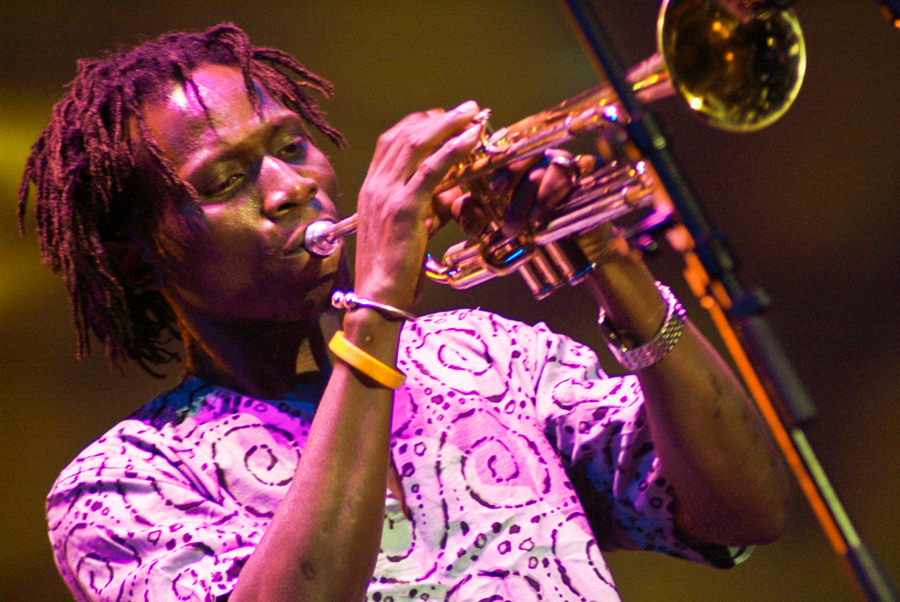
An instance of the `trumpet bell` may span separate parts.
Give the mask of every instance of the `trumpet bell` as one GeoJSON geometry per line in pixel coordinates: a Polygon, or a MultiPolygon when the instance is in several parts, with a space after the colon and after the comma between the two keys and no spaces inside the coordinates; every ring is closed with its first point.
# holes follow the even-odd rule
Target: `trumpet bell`
{"type": "Polygon", "coordinates": [[[741,0],[664,0],[657,23],[658,47],[673,84],[690,106],[715,127],[729,131],[748,132],[766,127],[786,112],[798,94],[805,73],[806,53],[802,33],[795,14],[792,10],[772,11],[753,10],[752,2],[741,0]]]}

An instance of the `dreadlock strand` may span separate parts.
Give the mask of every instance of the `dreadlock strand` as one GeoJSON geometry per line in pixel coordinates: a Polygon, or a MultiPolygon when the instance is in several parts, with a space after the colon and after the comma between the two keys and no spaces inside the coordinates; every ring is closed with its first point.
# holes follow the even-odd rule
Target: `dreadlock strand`
{"type": "Polygon", "coordinates": [[[306,94],[304,87],[315,87],[306,82],[296,81],[286,76],[273,66],[263,63],[256,65],[255,75],[261,79],[265,78],[269,85],[270,91],[275,98],[302,116],[305,121],[311,124],[342,150],[346,146],[346,142],[342,134],[328,124],[323,113],[316,102],[306,94]]]}
{"type": "Polygon", "coordinates": [[[220,25],[213,29],[212,35],[214,42],[223,45],[233,56],[237,57],[239,67],[242,73],[251,104],[256,110],[260,111],[260,98],[253,80],[251,64],[252,58],[252,47],[246,34],[231,23],[220,25]]]}
{"type": "Polygon", "coordinates": [[[306,93],[306,89],[310,89],[326,98],[332,97],[333,85],[327,80],[307,70],[299,61],[289,54],[280,50],[268,48],[253,48],[253,54],[257,61],[258,75],[276,86],[280,101],[296,108],[306,120],[311,123],[337,146],[342,149],[346,147],[346,141],[342,134],[328,123],[323,112],[316,101],[306,93]],[[302,79],[286,76],[278,67],[301,77],[302,79]]]}

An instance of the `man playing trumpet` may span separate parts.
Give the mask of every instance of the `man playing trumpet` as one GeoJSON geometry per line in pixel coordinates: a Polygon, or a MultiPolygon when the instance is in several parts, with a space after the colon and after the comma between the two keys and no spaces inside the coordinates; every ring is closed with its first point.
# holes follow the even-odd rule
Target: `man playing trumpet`
{"type": "MultiPolygon", "coordinates": [[[[471,153],[476,144],[475,103],[410,115],[381,136],[359,199],[355,282],[339,334],[327,342],[318,323],[341,279],[341,256],[313,257],[301,247],[306,224],[323,217],[335,219],[335,173],[311,138],[311,128],[340,145],[309,92],[329,93],[329,84],[280,51],[252,46],[243,31],[225,23],[202,33],[176,33],[80,66],[78,75],[31,154],[19,198],[22,214],[31,182],[43,258],[67,283],[84,352],[89,331],[97,335],[114,364],[130,358],[150,370],[173,357],[165,342],[176,334],[184,344],[186,373],[180,385],[144,406],[83,451],[59,477],[47,501],[50,533],[59,570],[78,600],[618,600],[615,586],[601,555],[603,549],[648,549],[725,567],[733,564],[746,546],[774,540],[784,527],[787,489],[780,457],[745,393],[718,356],[685,319],[680,304],[633,253],[612,252],[603,229],[579,237],[594,266],[588,284],[620,342],[620,360],[634,368],[634,376],[608,378],[589,349],[565,337],[481,311],[461,310],[406,320],[419,297],[426,243],[434,227],[462,204],[454,191],[434,200],[432,192],[448,170],[471,153]]],[[[538,163],[517,185],[517,202],[551,204],[564,197],[571,183],[566,159],[538,163]]]]}

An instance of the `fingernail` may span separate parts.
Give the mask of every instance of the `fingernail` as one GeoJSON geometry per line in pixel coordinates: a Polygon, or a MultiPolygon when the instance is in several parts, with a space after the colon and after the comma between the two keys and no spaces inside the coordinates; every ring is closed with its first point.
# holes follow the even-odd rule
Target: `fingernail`
{"type": "Polygon", "coordinates": [[[462,132],[457,136],[458,142],[459,145],[463,145],[468,144],[477,139],[480,133],[481,127],[479,126],[471,126],[462,132]]]}
{"type": "Polygon", "coordinates": [[[460,113],[464,113],[471,112],[477,109],[477,103],[473,100],[469,100],[462,103],[452,110],[453,112],[460,113]]]}
{"type": "Polygon", "coordinates": [[[481,125],[485,125],[488,121],[491,116],[492,111],[488,108],[489,109],[483,109],[479,112],[473,117],[473,122],[481,125]]]}
{"type": "Polygon", "coordinates": [[[568,170],[572,166],[573,162],[571,158],[564,156],[556,156],[551,159],[550,164],[560,167],[564,170],[568,170]]]}

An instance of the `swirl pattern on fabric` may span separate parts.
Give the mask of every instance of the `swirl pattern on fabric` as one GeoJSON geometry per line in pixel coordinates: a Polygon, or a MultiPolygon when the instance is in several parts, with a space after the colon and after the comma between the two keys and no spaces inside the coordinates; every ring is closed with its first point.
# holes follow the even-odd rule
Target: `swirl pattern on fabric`
{"type": "MultiPolygon", "coordinates": [[[[480,311],[462,310],[422,318],[404,328],[398,362],[408,379],[395,393],[391,453],[402,482],[409,513],[387,492],[382,547],[367,597],[374,602],[408,600],[611,601],[619,598],[600,548],[649,549],[722,566],[732,564],[733,554],[714,546],[691,546],[678,539],[671,519],[672,491],[658,465],[643,415],[640,387],[634,377],[606,377],[591,350],[549,331],[544,325],[529,326],[480,311]],[[588,513],[581,504],[586,496],[592,500],[588,513]]],[[[187,377],[177,388],[153,400],[82,452],[61,474],[47,499],[50,535],[59,569],[78,600],[124,601],[153,600],[212,601],[230,592],[287,490],[306,441],[322,386],[308,386],[281,400],[257,400],[187,377]]]]}

